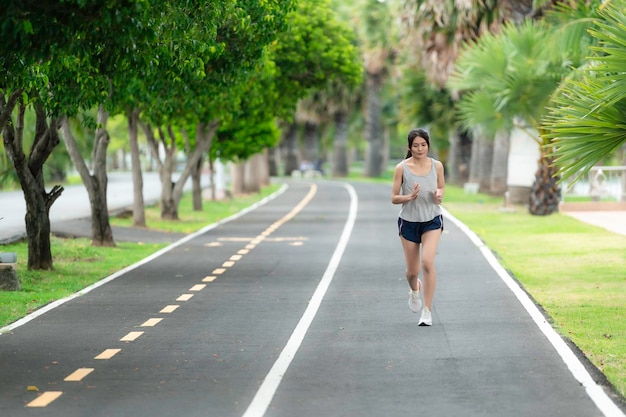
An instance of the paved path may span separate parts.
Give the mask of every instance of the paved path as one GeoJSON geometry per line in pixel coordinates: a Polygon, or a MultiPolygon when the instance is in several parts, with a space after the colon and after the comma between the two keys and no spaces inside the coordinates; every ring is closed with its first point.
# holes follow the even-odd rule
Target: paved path
{"type": "Polygon", "coordinates": [[[605,229],[618,234],[626,235],[626,211],[573,211],[563,213],[579,220],[605,229]]]}
{"type": "Polygon", "coordinates": [[[624,417],[609,392],[595,383],[583,365],[552,330],[536,307],[496,263],[493,254],[449,215],[437,258],[439,279],[432,327],[417,327],[418,316],[407,308],[403,258],[395,229],[397,209],[389,203],[389,185],[318,181],[314,183],[290,182],[287,189],[257,208],[227,222],[207,228],[176,242],[164,251],[112,277],[87,292],[29,320],[0,338],[0,416],[135,416],[236,416],[358,416],[369,417],[418,415],[441,416],[511,416],[624,417]]]}

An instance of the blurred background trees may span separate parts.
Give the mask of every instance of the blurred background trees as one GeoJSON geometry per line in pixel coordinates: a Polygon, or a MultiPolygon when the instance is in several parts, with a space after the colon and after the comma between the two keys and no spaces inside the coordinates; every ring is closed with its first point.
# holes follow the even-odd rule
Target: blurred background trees
{"type": "Polygon", "coordinates": [[[581,179],[598,164],[625,165],[624,136],[620,115],[624,88],[623,53],[624,1],[581,0],[577,1],[377,0],[201,1],[68,1],[51,11],[43,3],[8,0],[0,13],[0,129],[4,141],[0,150],[0,189],[22,187],[28,207],[27,222],[33,253],[29,268],[51,268],[48,212],[69,176],[81,176],[92,202],[93,244],[114,245],[106,208],[107,170],[132,170],[135,192],[133,223],[143,227],[142,171],[158,170],[162,183],[161,217],[175,220],[185,182],[192,180],[194,207],[202,208],[202,175],[209,175],[208,199],[220,198],[229,193],[255,192],[273,176],[294,176],[320,172],[335,178],[349,177],[355,168],[364,176],[389,178],[390,168],[405,156],[407,131],[418,126],[430,130],[432,155],[444,163],[449,184],[470,185],[493,195],[508,195],[512,202],[527,205],[530,213],[544,215],[557,211],[568,180],[581,179]],[[215,174],[230,166],[228,183],[215,174]]]}

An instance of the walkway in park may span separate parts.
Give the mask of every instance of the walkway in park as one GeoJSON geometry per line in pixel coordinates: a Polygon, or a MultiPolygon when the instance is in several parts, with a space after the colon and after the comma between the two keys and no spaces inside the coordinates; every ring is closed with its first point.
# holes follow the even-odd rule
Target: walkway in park
{"type": "MultiPolygon", "coordinates": [[[[187,236],[177,236],[167,249],[90,287],[79,295],[47,307],[6,329],[0,340],[0,415],[19,416],[275,416],[525,416],[624,417],[624,402],[607,387],[605,379],[559,337],[536,306],[476,236],[452,216],[446,215],[445,230],[437,257],[439,279],[432,327],[417,327],[418,316],[408,310],[403,257],[394,226],[398,208],[389,204],[389,185],[321,181],[290,181],[281,191],[250,211],[187,236]]],[[[133,238],[139,242],[147,238],[139,228],[133,238]]]]}

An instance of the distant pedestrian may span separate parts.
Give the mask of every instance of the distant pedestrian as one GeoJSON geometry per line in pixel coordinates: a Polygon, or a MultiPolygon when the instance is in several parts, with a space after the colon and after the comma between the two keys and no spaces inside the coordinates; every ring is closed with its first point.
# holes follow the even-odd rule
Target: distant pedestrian
{"type": "Polygon", "coordinates": [[[423,327],[432,325],[432,306],[436,285],[435,255],[443,229],[443,220],[441,206],[445,188],[444,170],[442,163],[428,156],[430,142],[429,133],[422,129],[410,130],[408,137],[408,150],[406,158],[396,166],[393,179],[391,203],[402,205],[398,220],[398,230],[406,262],[406,276],[409,286],[409,307],[414,312],[422,311],[418,324],[423,327]],[[420,295],[423,286],[424,293],[423,310],[420,295]],[[423,273],[424,283],[419,279],[420,267],[423,273]]]}

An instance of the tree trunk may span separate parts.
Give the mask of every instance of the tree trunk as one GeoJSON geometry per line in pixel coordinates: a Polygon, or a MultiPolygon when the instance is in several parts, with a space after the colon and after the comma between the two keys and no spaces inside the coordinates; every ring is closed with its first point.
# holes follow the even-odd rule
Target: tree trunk
{"type": "Polygon", "coordinates": [[[508,159],[509,153],[510,133],[502,131],[497,133],[495,139],[493,150],[493,156],[491,172],[490,187],[489,194],[497,196],[503,196],[507,189],[508,159]]]}
{"type": "Polygon", "coordinates": [[[270,150],[265,149],[257,155],[259,162],[259,183],[261,187],[265,187],[270,185],[271,181],[270,177],[269,164],[269,156],[270,150]]]}
{"type": "Polygon", "coordinates": [[[0,94],[0,132],[3,132],[9,121],[11,120],[13,112],[20,101],[23,93],[23,89],[16,89],[9,95],[8,100],[5,96],[4,92],[0,94]]]}
{"type": "Polygon", "coordinates": [[[167,126],[167,134],[159,127],[159,145],[150,126],[142,123],[153,156],[158,166],[162,188],[161,195],[161,219],[178,220],[178,207],[183,194],[185,183],[191,173],[192,167],[198,164],[203,155],[209,151],[214,136],[219,126],[219,120],[214,120],[208,124],[201,123],[197,124],[195,145],[192,152],[187,137],[183,135],[186,141],[187,158],[185,166],[176,183],[171,179],[174,170],[175,158],[177,151],[176,138],[171,126],[167,126]],[[160,144],[164,150],[164,159],[162,160],[159,152],[160,144]]]}
{"type": "Polygon", "coordinates": [[[244,188],[244,168],[243,163],[231,163],[231,171],[232,191],[233,195],[238,195],[243,194],[244,188]]]}
{"type": "Polygon", "coordinates": [[[534,215],[548,215],[558,211],[559,206],[561,199],[561,190],[558,182],[559,178],[558,173],[558,169],[554,163],[554,158],[547,156],[543,151],[538,164],[538,169],[535,175],[535,180],[531,189],[529,201],[529,212],[534,215]]]}
{"type": "Polygon", "coordinates": [[[268,168],[269,174],[271,177],[275,177],[279,175],[278,164],[278,160],[279,154],[276,154],[279,150],[278,146],[268,150],[268,168]]]}
{"type": "Polygon", "coordinates": [[[493,157],[494,142],[481,135],[478,138],[478,175],[479,191],[485,193],[489,193],[491,184],[491,172],[493,157]]]}
{"type": "Polygon", "coordinates": [[[297,125],[294,123],[290,123],[283,132],[283,138],[281,142],[281,146],[284,151],[284,174],[287,176],[291,176],[292,172],[299,169],[297,139],[297,125]]]}
{"type": "MultiPolygon", "coordinates": [[[[161,195],[161,218],[169,220],[179,220],[178,209],[174,196],[174,190],[177,183],[172,180],[175,164],[175,158],[177,151],[176,140],[170,125],[168,128],[169,140],[164,131],[159,129],[161,141],[165,149],[163,160],[159,170],[162,188],[161,195]]],[[[180,183],[181,178],[177,179],[180,183]]]]}
{"type": "Polygon", "coordinates": [[[143,193],[143,181],[140,154],[138,142],[138,134],[139,114],[139,110],[132,110],[127,113],[128,122],[131,162],[133,185],[133,225],[137,227],[146,227],[145,212],[145,205],[143,193]]]}
{"type": "Polygon", "coordinates": [[[476,134],[472,134],[471,147],[471,151],[469,167],[468,180],[469,183],[479,183],[480,179],[480,152],[481,148],[480,143],[480,138],[476,134]]]}
{"type": "Polygon", "coordinates": [[[381,96],[382,84],[382,74],[378,73],[367,73],[367,95],[366,93],[367,104],[366,135],[367,145],[364,176],[368,177],[380,177],[381,173],[383,140],[381,96]]]}
{"type": "Polygon", "coordinates": [[[450,145],[449,150],[446,170],[447,174],[447,180],[452,184],[461,186],[469,181],[469,175],[472,150],[472,142],[468,135],[464,132],[456,129],[450,132],[449,141],[450,145]]]}
{"type": "MultiPolygon", "coordinates": [[[[54,269],[51,250],[49,209],[61,194],[64,188],[58,185],[53,187],[48,194],[45,189],[43,167],[45,162],[60,141],[58,133],[58,121],[54,118],[47,124],[46,113],[41,103],[36,102],[35,107],[36,121],[34,142],[31,148],[29,157],[27,158],[22,147],[23,141],[25,106],[21,101],[16,100],[18,111],[15,125],[11,121],[10,112],[3,124],[2,132],[4,147],[13,165],[23,191],[26,204],[25,224],[28,243],[28,256],[27,269],[32,270],[50,270],[54,269]]],[[[3,109],[7,106],[2,100],[3,109]]]]}
{"type": "Polygon", "coordinates": [[[95,133],[93,156],[93,175],[91,174],[83,157],[80,152],[78,145],[71,130],[68,119],[64,117],[61,127],[65,144],[74,165],[80,175],[88,194],[91,211],[92,246],[115,246],[109,219],[107,199],[107,185],[108,181],[106,171],[107,148],[110,141],[106,126],[108,114],[101,105],[98,110],[97,120],[98,126],[95,133]]]}
{"type": "Polygon", "coordinates": [[[243,163],[244,170],[243,171],[243,192],[248,194],[249,193],[260,193],[259,174],[260,165],[258,155],[254,155],[249,158],[243,163]]]}
{"type": "Polygon", "coordinates": [[[305,122],[304,135],[304,144],[303,148],[302,157],[303,161],[307,161],[312,164],[316,164],[319,159],[319,124],[309,121],[305,122]]]}
{"type": "Polygon", "coordinates": [[[202,194],[201,177],[203,161],[203,157],[201,157],[195,165],[191,166],[192,192],[193,211],[202,211],[202,194]]]}
{"type": "Polygon", "coordinates": [[[335,127],[334,144],[333,156],[332,177],[348,177],[348,157],[347,153],[348,137],[348,116],[346,112],[342,111],[339,111],[334,114],[335,127]]]}

